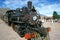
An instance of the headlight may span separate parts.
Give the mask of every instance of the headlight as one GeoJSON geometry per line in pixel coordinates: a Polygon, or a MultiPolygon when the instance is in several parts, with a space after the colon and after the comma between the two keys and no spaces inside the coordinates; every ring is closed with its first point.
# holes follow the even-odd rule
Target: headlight
{"type": "Polygon", "coordinates": [[[34,22],[37,18],[37,16],[34,16],[33,18],[34,22]]]}

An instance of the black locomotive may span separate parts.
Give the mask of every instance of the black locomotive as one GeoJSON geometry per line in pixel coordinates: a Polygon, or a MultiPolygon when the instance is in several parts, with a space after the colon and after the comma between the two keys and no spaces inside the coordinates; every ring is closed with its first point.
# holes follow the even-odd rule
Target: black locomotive
{"type": "Polygon", "coordinates": [[[40,19],[40,16],[38,15],[36,10],[34,6],[32,6],[32,2],[30,0],[28,3],[28,7],[17,8],[16,10],[8,10],[6,13],[5,18],[7,19],[4,21],[8,23],[8,25],[12,25],[13,29],[21,36],[19,37],[24,37],[29,40],[35,39],[36,40],[51,40],[49,39],[49,35],[48,31],[49,33],[49,28],[45,28],[42,26],[42,22],[38,19],[40,19]],[[38,39],[38,37],[39,37],[39,38],[38,39]]]}

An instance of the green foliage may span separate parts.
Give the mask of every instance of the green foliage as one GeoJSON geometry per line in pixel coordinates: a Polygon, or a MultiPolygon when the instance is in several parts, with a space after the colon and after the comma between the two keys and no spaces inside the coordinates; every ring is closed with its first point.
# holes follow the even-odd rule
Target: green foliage
{"type": "Polygon", "coordinates": [[[53,19],[60,19],[60,14],[59,16],[55,10],[53,13],[53,19]]]}

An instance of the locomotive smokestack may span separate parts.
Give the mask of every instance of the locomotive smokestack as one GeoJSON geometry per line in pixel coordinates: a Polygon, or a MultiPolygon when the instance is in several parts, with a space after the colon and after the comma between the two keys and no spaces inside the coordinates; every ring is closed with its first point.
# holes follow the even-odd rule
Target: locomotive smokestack
{"type": "Polygon", "coordinates": [[[28,8],[29,10],[32,9],[32,2],[30,1],[28,1],[28,8]]]}

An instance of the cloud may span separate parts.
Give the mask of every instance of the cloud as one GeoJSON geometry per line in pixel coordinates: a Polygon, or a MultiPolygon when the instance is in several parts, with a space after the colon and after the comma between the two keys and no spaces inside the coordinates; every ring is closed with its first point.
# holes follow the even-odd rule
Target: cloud
{"type": "Polygon", "coordinates": [[[5,1],[4,4],[9,5],[11,3],[9,1],[5,1]]]}
{"type": "Polygon", "coordinates": [[[44,5],[41,7],[36,7],[36,8],[39,12],[41,14],[49,16],[52,16],[53,12],[53,11],[57,11],[59,15],[60,9],[60,4],[51,4],[49,5],[44,5]]]}
{"type": "Polygon", "coordinates": [[[6,4],[5,8],[6,7],[13,9],[19,8],[27,5],[27,1],[15,0],[11,1],[13,0],[5,0],[4,3],[5,6],[6,4]]]}
{"type": "Polygon", "coordinates": [[[30,1],[32,1],[33,4],[36,8],[39,13],[44,15],[51,16],[52,16],[53,12],[53,11],[57,11],[59,15],[60,11],[60,3],[57,3],[58,1],[53,2],[55,1],[45,0],[6,0],[2,2],[4,3],[3,8],[5,5],[5,7],[13,9],[20,8],[24,6],[27,6],[27,2],[30,1]],[[56,3],[55,4],[55,2],[56,2],[56,3]]]}
{"type": "Polygon", "coordinates": [[[33,5],[35,5],[35,6],[41,2],[43,2],[44,0],[42,1],[42,0],[13,0],[13,1],[12,0],[6,0],[4,2],[5,5],[6,5],[6,7],[8,7],[13,9],[15,9],[19,7],[23,7],[23,6],[26,6],[28,1],[32,1],[33,5]],[[13,7],[13,8],[12,8],[13,7]]]}

